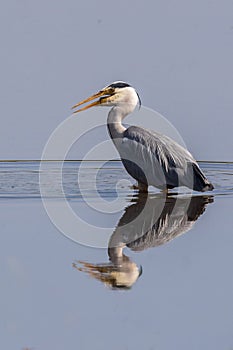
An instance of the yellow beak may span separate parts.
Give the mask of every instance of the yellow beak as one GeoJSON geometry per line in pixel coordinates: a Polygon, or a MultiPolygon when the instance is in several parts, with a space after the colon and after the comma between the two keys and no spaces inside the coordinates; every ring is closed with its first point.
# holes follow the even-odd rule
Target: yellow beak
{"type": "MultiPolygon", "coordinates": [[[[72,109],[74,109],[81,105],[93,100],[102,96],[111,95],[113,94],[113,91],[110,89],[104,89],[95,94],[91,96],[86,99],[85,99],[78,103],[73,106],[72,109]]],[[[73,112],[74,114],[85,110],[90,108],[94,106],[100,105],[101,103],[101,99],[98,100],[83,107],[73,112]]]]}

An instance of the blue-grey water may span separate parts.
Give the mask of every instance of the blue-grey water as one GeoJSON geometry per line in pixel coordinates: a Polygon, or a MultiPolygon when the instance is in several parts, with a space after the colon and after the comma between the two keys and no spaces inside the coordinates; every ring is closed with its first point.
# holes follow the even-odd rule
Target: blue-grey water
{"type": "MultiPolygon", "coordinates": [[[[46,178],[46,167],[41,170],[39,162],[0,162],[0,195],[1,215],[0,273],[1,279],[0,318],[0,348],[5,350],[30,348],[35,350],[94,349],[159,349],[163,350],[174,349],[212,349],[233,349],[233,279],[232,275],[233,257],[232,251],[233,245],[233,163],[201,162],[200,166],[216,188],[212,192],[203,194],[195,193],[191,196],[174,194],[164,203],[160,193],[155,191],[149,195],[149,207],[143,215],[144,222],[139,221],[135,227],[131,221],[142,208],[143,200],[130,186],[129,177],[124,171],[120,162],[109,162],[103,165],[96,175],[96,190],[93,189],[93,176],[99,166],[98,162],[86,162],[80,185],[77,177],[81,162],[65,162],[62,169],[62,193],[59,184],[59,172],[60,162],[47,162],[48,174],[46,178]],[[65,197],[71,208],[86,222],[100,229],[96,233],[97,245],[99,232],[103,230],[109,231],[109,248],[98,249],[76,243],[61,233],[50,220],[42,204],[39,182],[39,173],[43,175],[43,184],[47,194],[46,200],[61,203],[65,197]],[[97,207],[101,201],[106,202],[110,211],[117,199],[121,209],[107,217],[86,204],[85,199],[97,207]],[[111,247],[113,241],[123,245],[123,255],[119,258],[111,247]],[[130,224],[125,231],[123,224],[130,224]],[[163,210],[158,209],[162,202],[163,210]]],[[[85,232],[81,232],[85,240],[85,232]]]]}

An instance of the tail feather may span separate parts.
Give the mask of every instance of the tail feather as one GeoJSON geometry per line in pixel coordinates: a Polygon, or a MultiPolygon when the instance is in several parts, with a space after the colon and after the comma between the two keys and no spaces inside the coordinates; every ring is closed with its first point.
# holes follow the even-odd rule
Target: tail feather
{"type": "Polygon", "coordinates": [[[192,164],[193,168],[193,189],[197,191],[203,191],[201,192],[210,191],[214,189],[214,186],[210,183],[202,172],[198,165],[195,163],[192,164]]]}

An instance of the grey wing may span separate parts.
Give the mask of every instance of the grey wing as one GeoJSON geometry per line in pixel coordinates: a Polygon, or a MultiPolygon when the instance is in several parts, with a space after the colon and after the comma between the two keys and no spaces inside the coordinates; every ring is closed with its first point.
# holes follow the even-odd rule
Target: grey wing
{"type": "MultiPolygon", "coordinates": [[[[198,196],[194,197],[182,198],[175,199],[170,197],[166,202],[162,212],[159,217],[145,234],[132,237],[130,242],[128,240],[127,246],[134,251],[138,251],[164,244],[181,235],[189,231],[193,226],[196,220],[204,213],[207,204],[211,203],[213,201],[211,197],[203,196],[198,196]]],[[[156,199],[151,199],[152,203],[148,207],[152,207],[151,212],[157,206],[156,199]]],[[[144,226],[139,224],[135,228],[135,232],[139,232],[140,228],[142,233],[144,226]]],[[[147,213],[143,216],[146,218],[147,213]]],[[[152,224],[153,220],[151,220],[152,224]]]]}
{"type": "Polygon", "coordinates": [[[138,251],[164,244],[177,237],[187,232],[191,229],[195,222],[204,212],[208,203],[213,203],[213,198],[210,196],[200,196],[173,198],[175,197],[167,197],[165,203],[163,197],[143,196],[139,195],[137,202],[130,205],[126,209],[109,241],[109,247],[122,247],[122,243],[132,250],[138,251]]]}
{"type": "Polygon", "coordinates": [[[119,151],[124,165],[129,174],[141,183],[152,185],[159,188],[171,188],[179,186],[186,186],[198,190],[202,190],[209,182],[201,171],[192,155],[184,148],[168,137],[159,133],[134,126],[131,126],[125,130],[124,135],[119,151]]]}

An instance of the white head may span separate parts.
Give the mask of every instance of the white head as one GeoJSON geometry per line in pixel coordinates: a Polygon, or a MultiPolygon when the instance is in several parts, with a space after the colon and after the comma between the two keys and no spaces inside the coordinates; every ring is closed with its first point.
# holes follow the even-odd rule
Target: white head
{"type": "Polygon", "coordinates": [[[74,112],[75,113],[82,111],[94,106],[115,106],[120,107],[125,110],[127,110],[127,114],[132,112],[138,104],[141,105],[141,101],[139,96],[135,89],[126,83],[121,81],[116,81],[102,89],[97,93],[84,100],[80,102],[71,108],[75,108],[94,99],[99,98],[98,100],[74,112]]]}

